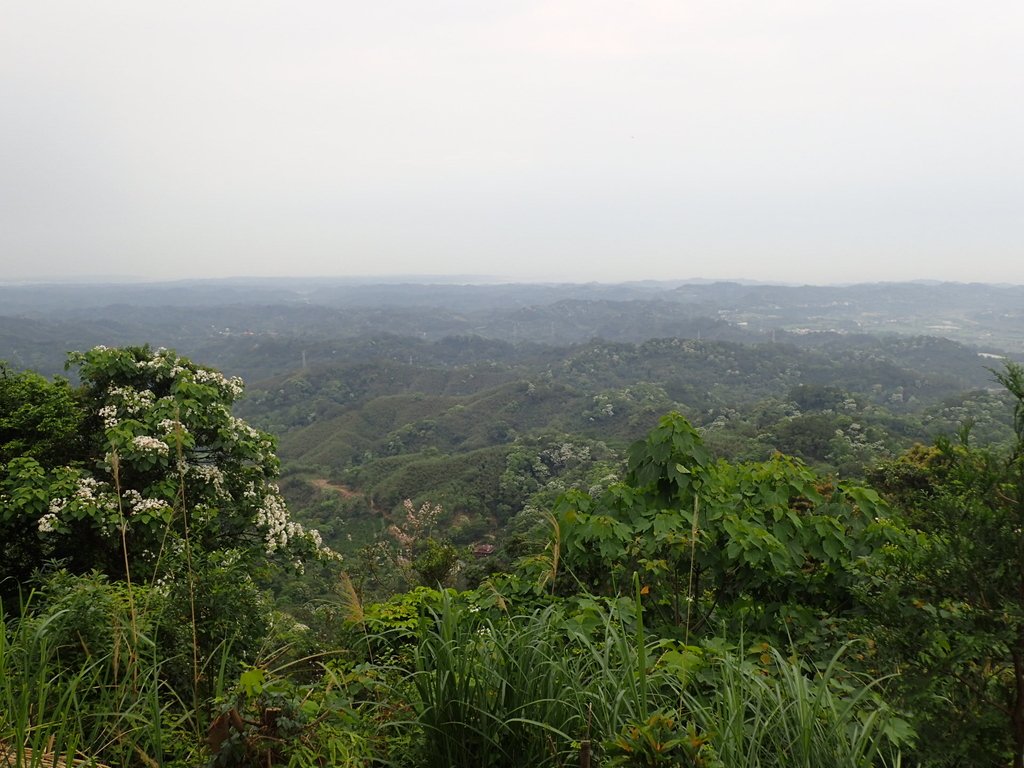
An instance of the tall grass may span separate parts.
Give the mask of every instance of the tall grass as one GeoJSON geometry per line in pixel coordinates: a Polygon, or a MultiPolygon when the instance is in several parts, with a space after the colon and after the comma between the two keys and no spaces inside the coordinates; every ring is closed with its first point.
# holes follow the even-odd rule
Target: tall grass
{"type": "Polygon", "coordinates": [[[44,753],[76,754],[85,741],[80,713],[80,692],[88,689],[95,681],[96,665],[86,665],[72,674],[61,674],[54,666],[55,649],[47,636],[45,623],[34,628],[18,622],[4,622],[0,636],[0,757],[0,765],[41,766],[44,753]]]}
{"type": "Polygon", "coordinates": [[[429,764],[462,768],[495,766],[545,766],[578,765],[581,746],[640,717],[650,704],[671,704],[679,700],[678,678],[656,671],[651,680],[637,671],[650,649],[638,643],[608,614],[597,639],[569,624],[555,607],[508,619],[478,621],[466,610],[449,601],[425,623],[416,653],[416,671],[413,676],[429,764]]]}
{"type": "Polygon", "coordinates": [[[451,604],[432,617],[432,625],[422,633],[415,655],[416,671],[413,680],[420,704],[419,723],[424,729],[427,752],[435,763],[467,768],[507,765],[519,757],[525,765],[550,765],[564,743],[577,728],[578,711],[573,702],[575,677],[552,633],[546,631],[551,620],[551,610],[514,622],[498,624],[492,621],[476,622],[451,604]]]}
{"type": "Polygon", "coordinates": [[[87,633],[87,628],[69,624],[75,613],[70,607],[33,612],[33,596],[0,622],[0,743],[18,767],[51,766],[55,760],[91,759],[116,765],[159,766],[166,762],[168,751],[164,732],[181,726],[169,718],[171,710],[184,711],[181,702],[161,679],[161,665],[150,642],[134,632],[111,632],[112,644],[92,650],[77,630],[87,633]],[[138,641],[132,650],[125,645],[126,638],[138,641]]]}
{"type": "Polygon", "coordinates": [[[421,764],[451,768],[574,766],[600,765],[701,766],[724,768],[863,768],[898,763],[898,722],[873,694],[873,683],[849,679],[841,673],[840,653],[823,669],[803,670],[800,663],[772,652],[769,666],[729,653],[707,661],[695,675],[665,661],[674,647],[670,642],[646,639],[641,627],[630,629],[608,612],[597,631],[584,631],[554,608],[501,620],[481,619],[449,600],[422,627],[413,679],[424,749],[421,764]]]}
{"type": "Polygon", "coordinates": [[[707,667],[700,690],[686,690],[683,706],[699,731],[707,734],[717,756],[724,765],[746,768],[863,768],[899,764],[899,746],[910,734],[904,723],[873,695],[877,681],[849,679],[840,662],[845,649],[840,649],[826,666],[805,671],[799,663],[771,650],[769,665],[753,663],[735,655],[722,656],[707,667]]]}

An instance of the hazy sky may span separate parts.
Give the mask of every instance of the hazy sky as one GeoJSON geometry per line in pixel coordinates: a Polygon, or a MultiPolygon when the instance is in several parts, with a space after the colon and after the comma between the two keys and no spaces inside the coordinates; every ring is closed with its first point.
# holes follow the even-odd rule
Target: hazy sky
{"type": "Polygon", "coordinates": [[[1024,283],[1024,3],[1019,0],[555,0],[287,0],[123,0],[0,0],[0,280],[122,275],[158,278],[241,275],[489,274],[508,278],[592,280],[709,277],[818,282],[927,278],[1024,283]]]}

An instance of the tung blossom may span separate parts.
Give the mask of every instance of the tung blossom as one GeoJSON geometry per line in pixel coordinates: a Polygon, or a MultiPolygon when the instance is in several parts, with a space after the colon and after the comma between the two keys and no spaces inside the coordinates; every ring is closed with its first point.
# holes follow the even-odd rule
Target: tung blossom
{"type": "Polygon", "coordinates": [[[116,406],[111,404],[101,407],[98,413],[103,422],[104,429],[111,429],[117,426],[119,422],[118,417],[118,410],[116,406]]]}
{"type": "Polygon", "coordinates": [[[160,430],[166,434],[174,434],[180,429],[184,429],[184,425],[177,419],[162,419],[159,423],[160,430]]]}
{"type": "Polygon", "coordinates": [[[129,415],[136,415],[141,411],[152,407],[155,402],[155,395],[150,389],[138,391],[129,386],[118,387],[112,385],[108,390],[108,397],[113,400],[120,401],[121,408],[129,415]]]}
{"type": "Polygon", "coordinates": [[[283,498],[276,494],[271,493],[266,496],[263,504],[257,512],[256,524],[265,529],[266,554],[273,554],[276,550],[286,548],[290,537],[303,533],[301,525],[290,520],[283,498]]]}
{"type": "Polygon", "coordinates": [[[320,533],[315,529],[308,531],[299,523],[291,520],[283,499],[275,486],[270,485],[271,492],[264,499],[263,503],[256,513],[255,523],[264,530],[265,551],[268,556],[287,548],[290,542],[296,539],[302,539],[315,548],[319,556],[330,559],[340,559],[340,555],[324,545],[320,533]]]}
{"type": "Polygon", "coordinates": [[[244,420],[231,416],[229,418],[236,436],[243,436],[252,439],[259,439],[261,436],[257,430],[249,425],[244,420]]]}
{"type": "Polygon", "coordinates": [[[239,397],[244,390],[244,384],[241,378],[236,376],[229,379],[218,372],[204,369],[198,369],[193,372],[193,379],[196,383],[215,386],[233,398],[239,397]]]}
{"type": "Polygon", "coordinates": [[[133,506],[132,510],[134,514],[144,513],[159,514],[169,509],[169,505],[165,501],[158,499],[143,498],[140,502],[133,506]]]}
{"type": "Polygon", "coordinates": [[[136,436],[132,441],[133,447],[138,451],[145,453],[157,453],[161,455],[168,455],[169,451],[168,444],[156,438],[149,436],[136,436]]]}
{"type": "Polygon", "coordinates": [[[49,533],[57,530],[59,520],[58,515],[67,505],[67,499],[61,498],[54,498],[49,502],[48,512],[41,517],[38,522],[38,529],[40,533],[49,533]]]}
{"type": "Polygon", "coordinates": [[[100,483],[91,477],[81,477],[78,481],[78,485],[75,492],[75,498],[81,501],[97,501],[96,493],[100,492],[100,483]]]}
{"type": "Polygon", "coordinates": [[[137,490],[129,489],[123,495],[124,500],[126,501],[129,507],[129,514],[133,515],[143,513],[158,514],[170,509],[169,504],[163,500],[143,497],[137,490]]]}
{"type": "Polygon", "coordinates": [[[230,496],[224,485],[225,479],[224,474],[219,467],[215,465],[197,464],[187,464],[182,468],[192,477],[199,481],[209,489],[212,488],[215,495],[219,497],[230,496]]]}

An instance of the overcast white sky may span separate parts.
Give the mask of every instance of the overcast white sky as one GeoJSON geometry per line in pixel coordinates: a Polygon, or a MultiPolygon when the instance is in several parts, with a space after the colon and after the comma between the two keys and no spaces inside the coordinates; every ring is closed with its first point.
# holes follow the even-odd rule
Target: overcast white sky
{"type": "Polygon", "coordinates": [[[573,281],[704,277],[823,282],[925,278],[1024,283],[1024,3],[1019,0],[514,0],[173,0],[0,0],[0,280],[118,275],[158,278],[247,275],[485,274],[508,278],[573,281]]]}

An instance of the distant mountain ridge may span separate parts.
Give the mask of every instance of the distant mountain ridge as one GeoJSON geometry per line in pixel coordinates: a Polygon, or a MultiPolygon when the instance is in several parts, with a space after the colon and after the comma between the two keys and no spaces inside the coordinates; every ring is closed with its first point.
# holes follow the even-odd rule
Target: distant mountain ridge
{"type": "MultiPolygon", "coordinates": [[[[293,278],[281,280],[254,278],[134,284],[0,285],[0,359],[49,374],[61,370],[66,352],[96,344],[148,343],[174,347],[217,365],[233,344],[290,340],[295,344],[312,349],[360,336],[391,334],[427,340],[473,336],[521,345],[572,345],[597,337],[614,342],[641,342],[653,338],[690,338],[748,343],[785,342],[813,348],[845,336],[890,334],[948,338],[987,354],[1024,354],[1024,286],[947,283],[881,283],[846,286],[797,286],[704,281],[562,284],[357,283],[350,280],[293,278]]],[[[246,372],[262,376],[275,373],[253,364],[246,372]]]]}

